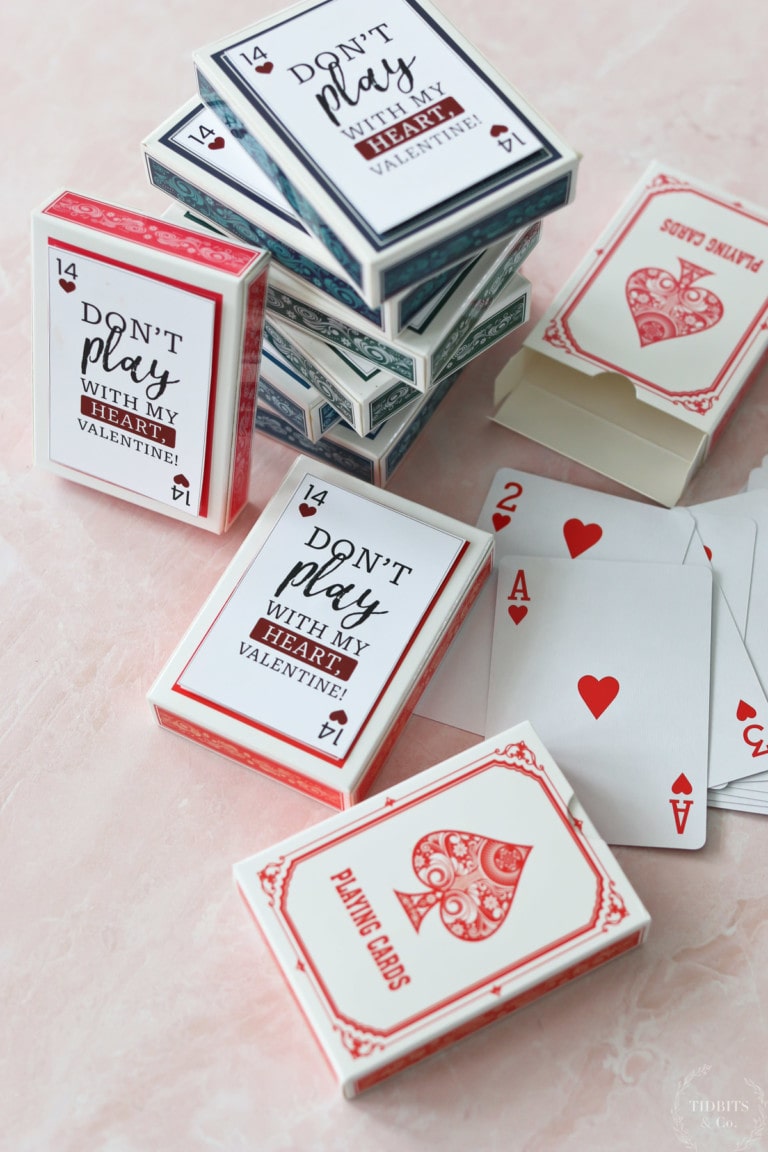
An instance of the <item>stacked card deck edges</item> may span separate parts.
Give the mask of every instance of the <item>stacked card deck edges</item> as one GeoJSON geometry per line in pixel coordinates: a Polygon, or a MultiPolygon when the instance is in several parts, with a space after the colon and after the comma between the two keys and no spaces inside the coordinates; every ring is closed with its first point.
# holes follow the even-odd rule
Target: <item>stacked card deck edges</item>
{"type": "Polygon", "coordinates": [[[230,525],[247,501],[269,256],[264,252],[65,190],[33,214],[35,445],[36,462],[61,476],[219,534],[230,525]]]}
{"type": "Polygon", "coordinates": [[[532,726],[526,721],[235,866],[235,881],[346,1096],[352,1097],[485,1025],[495,1021],[644,942],[651,918],[532,726]]]}
{"type": "Polygon", "coordinates": [[[413,706],[491,571],[493,550],[492,535],[365,484],[330,467],[298,457],[151,690],[149,698],[163,726],[340,809],[362,798],[397,738],[413,706]]]}
{"type": "Polygon", "coordinates": [[[666,505],[676,503],[759,368],[768,343],[768,212],[657,163],[650,167],[496,383],[496,420],[666,505]]]}
{"type": "Polygon", "coordinates": [[[374,23],[355,0],[310,0],[270,17],[194,53],[200,95],[280,191],[302,222],[331,254],[371,308],[484,249],[571,200],[578,157],[427,0],[381,0],[374,23]]]}

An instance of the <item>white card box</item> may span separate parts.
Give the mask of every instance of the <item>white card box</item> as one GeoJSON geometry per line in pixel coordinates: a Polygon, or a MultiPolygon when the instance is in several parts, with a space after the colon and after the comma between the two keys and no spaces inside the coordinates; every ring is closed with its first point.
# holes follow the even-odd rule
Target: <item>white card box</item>
{"type": "Polygon", "coordinates": [[[768,265],[768,213],[654,162],[496,382],[496,421],[592,468],[665,505],[675,504],[759,367],[768,342],[768,265]]]}
{"type": "Polygon", "coordinates": [[[35,441],[36,463],[68,479],[216,533],[223,532],[247,503],[254,415],[267,283],[268,254],[65,190],[33,214],[35,441]]]}
{"type": "Polygon", "coordinates": [[[265,378],[262,373],[257,396],[256,427],[258,431],[371,484],[385,488],[395,470],[458,377],[458,372],[447,377],[428,393],[363,438],[343,422],[336,423],[315,442],[307,438],[281,405],[276,408],[271,402],[271,387],[264,388],[265,378]]]}
{"type": "Polygon", "coordinates": [[[364,301],[348,278],[346,272],[303,223],[285,198],[213,111],[198,100],[193,99],[142,141],[150,183],[174,199],[173,210],[163,214],[188,227],[200,226],[201,222],[243,242],[267,249],[278,265],[318,290],[376,332],[392,340],[453,277],[466,261],[452,266],[374,307],[364,301]]]}
{"type": "Polygon", "coordinates": [[[354,0],[308,0],[194,53],[201,99],[218,113],[311,229],[347,271],[364,299],[373,306],[564,205],[573,197],[577,156],[524,100],[427,0],[382,0],[374,19],[354,0]]]}
{"type": "Polygon", "coordinates": [[[308,383],[286,363],[275,348],[266,339],[263,344],[261,373],[257,394],[257,403],[266,403],[312,444],[316,443],[342,420],[339,414],[312,385],[308,383]]]}
{"type": "Polygon", "coordinates": [[[160,725],[338,808],[349,806],[363,796],[394,743],[416,701],[491,570],[493,546],[491,535],[356,480],[323,464],[299,456],[148,694],[160,725]]]}
{"type": "Polygon", "coordinates": [[[494,1022],[642,943],[651,918],[530,724],[524,722],[414,777],[235,866],[235,881],[346,1096],[352,1097],[487,1024],[494,1022]]]}
{"type": "Polygon", "coordinates": [[[508,285],[540,238],[541,225],[538,221],[516,233],[512,238],[491,247],[468,262],[420,312],[394,340],[385,340],[373,325],[368,325],[351,310],[338,305],[307,282],[274,264],[271,268],[267,307],[272,314],[331,345],[370,361],[382,370],[389,371],[423,392],[443,377],[454,354],[508,285]]]}
{"type": "MultiPolygon", "coordinates": [[[[265,330],[270,341],[298,373],[318,390],[360,436],[365,436],[402,410],[409,407],[424,394],[386,368],[380,368],[371,360],[315,337],[305,329],[284,323],[267,307],[265,330]]],[[[478,322],[466,332],[462,329],[462,340],[450,340],[450,355],[442,360],[440,379],[453,374],[477,356],[527,321],[530,315],[531,283],[519,273],[515,273],[478,322]]]]}

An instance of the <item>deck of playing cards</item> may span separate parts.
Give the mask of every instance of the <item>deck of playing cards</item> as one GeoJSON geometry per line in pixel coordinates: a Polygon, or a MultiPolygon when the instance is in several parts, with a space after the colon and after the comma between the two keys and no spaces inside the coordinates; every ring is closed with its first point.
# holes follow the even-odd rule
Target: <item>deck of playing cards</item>
{"type": "Polygon", "coordinates": [[[401,730],[414,704],[490,572],[493,544],[490,534],[378,490],[324,465],[299,456],[149,693],[159,724],[337,807],[346,807],[363,796],[401,730]]]}
{"type": "Polygon", "coordinates": [[[668,506],[675,504],[759,365],[768,344],[768,212],[656,164],[649,169],[496,383],[497,421],[591,467],[668,506]]]}
{"type": "Polygon", "coordinates": [[[35,461],[64,477],[218,533],[224,531],[246,504],[269,257],[264,252],[69,192],[63,192],[33,215],[35,299],[35,461]]]}
{"type": "Polygon", "coordinates": [[[236,882],[345,1093],[350,1098],[488,1023],[493,1022],[642,943],[650,918],[565,778],[532,727],[524,723],[235,866],[236,882]]]}

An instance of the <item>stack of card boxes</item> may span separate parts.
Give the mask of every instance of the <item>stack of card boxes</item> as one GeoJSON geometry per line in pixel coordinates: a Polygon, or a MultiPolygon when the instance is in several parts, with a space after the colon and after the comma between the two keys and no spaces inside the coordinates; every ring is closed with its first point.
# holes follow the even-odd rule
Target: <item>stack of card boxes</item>
{"type": "Polygon", "coordinates": [[[530,285],[517,271],[540,235],[540,218],[572,199],[577,156],[431,5],[408,0],[385,0],[372,19],[351,0],[309,0],[194,54],[201,100],[189,102],[143,142],[150,181],[205,221],[246,242],[267,248],[273,255],[257,423],[261,430],[381,484],[465,364],[529,318],[530,285]]]}

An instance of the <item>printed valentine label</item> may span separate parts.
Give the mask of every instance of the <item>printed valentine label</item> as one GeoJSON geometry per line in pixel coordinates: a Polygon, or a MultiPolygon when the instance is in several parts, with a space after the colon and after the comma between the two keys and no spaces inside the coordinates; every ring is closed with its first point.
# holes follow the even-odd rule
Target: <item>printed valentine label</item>
{"type": "Polygon", "coordinates": [[[358,0],[325,0],[314,7],[268,27],[217,52],[213,58],[352,219],[355,224],[379,238],[421,227],[447,206],[457,206],[515,178],[554,155],[550,146],[414,0],[388,0],[362,11],[358,0]]]}
{"type": "Polygon", "coordinates": [[[582,948],[610,942],[610,929],[627,915],[625,906],[550,780],[527,746],[521,742],[426,788],[419,797],[383,802],[377,811],[289,852],[283,851],[259,871],[260,885],[282,930],[306,971],[325,1013],[344,1037],[384,1046],[435,1017],[443,1020],[461,1004],[487,1004],[488,992],[500,997],[529,965],[542,974],[548,961],[562,956],[560,971],[584,956],[582,948]]]}
{"type": "Polygon", "coordinates": [[[341,764],[364,728],[377,701],[413,639],[427,621],[443,585],[468,543],[463,539],[310,475],[305,477],[178,680],[175,689],[239,719],[306,748],[335,763],[341,764]]]}
{"type": "Polygon", "coordinates": [[[700,425],[742,383],[744,371],[764,335],[768,270],[764,263],[768,241],[768,219],[744,205],[661,172],[632,193],[620,222],[576,275],[527,343],[567,362],[572,358],[586,360],[601,370],[622,372],[651,393],[656,404],[670,403],[689,412],[700,425]]]}
{"type": "Polygon", "coordinates": [[[286,217],[304,232],[304,227],[294,211],[272,182],[255,163],[235,137],[207,107],[200,105],[170,130],[162,141],[205,170],[213,173],[250,198],[265,202],[273,210],[286,217]]]}
{"type": "Polygon", "coordinates": [[[206,514],[208,474],[208,449],[214,397],[214,351],[217,334],[220,297],[52,240],[48,249],[50,384],[50,460],[196,515],[206,514]]]}

